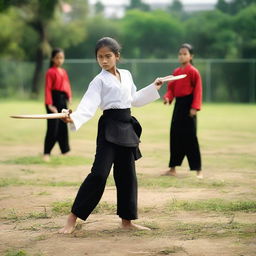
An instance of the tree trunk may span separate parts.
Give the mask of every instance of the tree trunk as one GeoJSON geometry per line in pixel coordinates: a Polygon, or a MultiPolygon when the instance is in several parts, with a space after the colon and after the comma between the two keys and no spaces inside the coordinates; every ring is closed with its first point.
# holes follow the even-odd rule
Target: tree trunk
{"type": "Polygon", "coordinates": [[[38,20],[33,25],[36,31],[38,32],[39,36],[39,42],[36,55],[35,64],[35,68],[33,77],[31,94],[32,98],[38,98],[40,91],[41,79],[43,76],[42,71],[43,73],[43,66],[44,56],[46,56],[47,48],[48,44],[45,31],[45,26],[42,21],[38,20]]]}
{"type": "Polygon", "coordinates": [[[44,57],[43,51],[41,47],[40,46],[37,50],[35,64],[35,68],[33,76],[32,88],[31,93],[32,98],[37,98],[39,96],[40,88],[40,81],[42,76],[43,66],[43,55],[44,57]]]}

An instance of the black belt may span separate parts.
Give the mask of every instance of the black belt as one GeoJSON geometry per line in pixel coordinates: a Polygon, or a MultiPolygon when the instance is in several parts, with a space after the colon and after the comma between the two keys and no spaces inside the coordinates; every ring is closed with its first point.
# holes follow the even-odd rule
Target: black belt
{"type": "Polygon", "coordinates": [[[141,158],[141,154],[139,150],[138,146],[140,142],[140,137],[142,130],[141,126],[135,117],[131,116],[131,112],[130,109],[109,109],[103,111],[103,114],[101,118],[103,122],[104,136],[107,141],[120,146],[129,147],[134,147],[134,153],[135,159],[141,158]]]}
{"type": "Polygon", "coordinates": [[[131,112],[130,109],[109,109],[103,111],[104,128],[105,134],[105,139],[110,142],[119,145],[129,147],[135,147],[139,145],[140,141],[139,137],[140,137],[142,129],[139,123],[135,118],[131,116],[131,112]]]}

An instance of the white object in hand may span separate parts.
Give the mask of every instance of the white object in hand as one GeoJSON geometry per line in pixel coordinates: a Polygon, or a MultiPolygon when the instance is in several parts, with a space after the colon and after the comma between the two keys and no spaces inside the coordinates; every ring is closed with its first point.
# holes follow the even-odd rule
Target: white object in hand
{"type": "Polygon", "coordinates": [[[171,75],[164,77],[159,78],[164,82],[167,82],[180,79],[184,78],[188,75],[184,74],[181,74],[183,75],[179,75],[175,76],[171,75]]]}

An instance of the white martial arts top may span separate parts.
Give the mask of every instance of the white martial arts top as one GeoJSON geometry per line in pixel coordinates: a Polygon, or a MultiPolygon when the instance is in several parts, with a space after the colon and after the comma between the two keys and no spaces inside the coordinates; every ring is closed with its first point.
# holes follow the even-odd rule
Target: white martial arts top
{"type": "Polygon", "coordinates": [[[103,69],[91,82],[89,86],[77,108],[75,112],[71,113],[70,116],[73,121],[71,125],[71,130],[78,130],[82,125],[93,117],[99,106],[102,110],[111,109],[124,109],[131,108],[131,106],[139,107],[151,102],[161,97],[160,96],[154,84],[151,84],[141,90],[137,91],[136,87],[134,84],[131,73],[127,70],[122,69],[118,69],[119,75],[120,73],[121,82],[111,73],[103,69]]]}

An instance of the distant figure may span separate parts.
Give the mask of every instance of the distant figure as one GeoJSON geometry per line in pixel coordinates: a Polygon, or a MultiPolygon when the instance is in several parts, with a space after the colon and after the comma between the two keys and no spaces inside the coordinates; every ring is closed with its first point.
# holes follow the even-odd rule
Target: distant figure
{"type": "Polygon", "coordinates": [[[149,228],[134,224],[132,220],[137,219],[137,181],[135,167],[135,160],[139,159],[141,156],[138,146],[140,141],[141,127],[139,123],[135,118],[131,116],[131,106],[139,107],[149,103],[159,98],[158,90],[163,83],[159,78],[144,88],[138,91],[137,90],[130,72],[124,69],[118,69],[116,65],[120,58],[120,45],[114,38],[104,37],[97,42],[95,49],[95,53],[97,61],[102,70],[91,82],[75,112],[69,115],[64,121],[70,122],[73,129],[77,130],[95,115],[96,111],[99,107],[104,111],[98,122],[97,147],[94,162],[90,172],[80,187],[65,225],[58,233],[72,233],[75,228],[77,217],[85,221],[99,202],[103,194],[108,176],[113,165],[113,171],[117,192],[117,214],[121,219],[121,227],[125,229],[149,229],[149,228]]]}
{"type": "Polygon", "coordinates": [[[164,104],[170,104],[175,97],[176,100],[171,123],[170,138],[170,157],[169,166],[170,168],[164,175],[176,176],[176,171],[175,167],[181,165],[185,156],[187,157],[189,165],[191,171],[196,171],[199,179],[203,178],[201,167],[201,157],[197,134],[197,111],[201,110],[202,98],[202,83],[199,71],[192,65],[193,53],[193,47],[189,44],[184,44],[180,46],[178,59],[181,65],[180,67],[174,70],[173,75],[177,75],[186,74],[187,76],[183,79],[169,82],[167,86],[167,91],[164,96],[164,104]]]}
{"type": "MultiPolygon", "coordinates": [[[[56,113],[61,112],[62,108],[67,108],[68,101],[70,104],[72,96],[70,82],[66,70],[62,68],[65,59],[64,52],[62,49],[57,48],[52,51],[49,70],[48,68],[45,79],[45,104],[47,113],[56,113]]],[[[44,143],[44,154],[43,158],[45,161],[49,161],[51,152],[56,142],[58,142],[61,152],[64,156],[70,150],[67,124],[59,119],[47,119],[47,130],[44,143]]]]}

